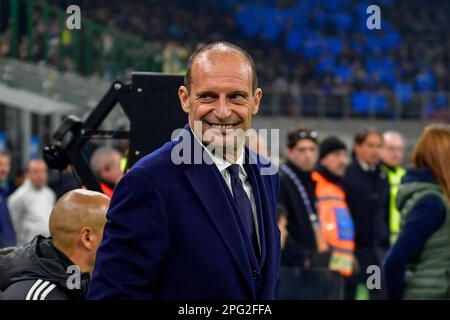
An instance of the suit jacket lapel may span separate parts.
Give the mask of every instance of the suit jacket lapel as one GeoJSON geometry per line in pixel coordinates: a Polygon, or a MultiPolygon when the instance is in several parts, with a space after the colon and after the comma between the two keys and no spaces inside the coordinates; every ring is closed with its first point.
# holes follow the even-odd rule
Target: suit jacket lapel
{"type": "Polygon", "coordinates": [[[267,211],[268,205],[265,197],[259,196],[262,194],[266,194],[259,172],[259,168],[257,164],[255,156],[245,147],[245,166],[250,182],[254,196],[257,211],[258,221],[258,226],[260,239],[261,253],[258,263],[261,270],[266,258],[266,234],[265,230],[267,223],[265,223],[265,219],[267,222],[267,211]]]}
{"type": "MultiPolygon", "coordinates": [[[[228,199],[226,186],[220,173],[216,166],[213,164],[200,163],[202,164],[190,164],[185,173],[185,174],[198,197],[205,208],[207,213],[214,225],[242,274],[246,284],[251,293],[255,297],[254,287],[252,283],[251,270],[245,247],[244,240],[239,230],[238,222],[237,222],[231,205],[228,199]]],[[[199,142],[192,136],[192,145],[199,142]]]]}

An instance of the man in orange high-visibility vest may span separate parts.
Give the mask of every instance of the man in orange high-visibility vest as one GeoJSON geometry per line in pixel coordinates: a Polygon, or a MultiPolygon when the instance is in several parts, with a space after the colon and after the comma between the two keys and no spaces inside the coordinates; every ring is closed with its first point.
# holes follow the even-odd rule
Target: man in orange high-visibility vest
{"type": "Polygon", "coordinates": [[[320,155],[317,170],[313,173],[312,178],[316,183],[316,193],[318,214],[323,235],[330,249],[330,254],[329,269],[338,272],[343,276],[346,277],[352,276],[355,265],[354,251],[355,247],[354,238],[354,228],[352,219],[345,198],[345,193],[341,184],[341,180],[345,173],[349,160],[348,153],[345,144],[336,137],[332,136],[325,139],[320,146],[320,155]]]}

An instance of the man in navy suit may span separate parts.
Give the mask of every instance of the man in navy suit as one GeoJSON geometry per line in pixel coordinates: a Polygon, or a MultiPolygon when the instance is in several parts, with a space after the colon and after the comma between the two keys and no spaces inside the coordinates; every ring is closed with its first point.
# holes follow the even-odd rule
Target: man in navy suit
{"type": "Polygon", "coordinates": [[[276,220],[276,208],[278,193],[278,175],[271,165],[266,159],[245,147],[242,135],[234,134],[250,129],[252,117],[258,112],[262,91],[257,86],[256,70],[252,58],[242,49],[227,42],[216,42],[197,50],[189,59],[184,86],[179,87],[179,97],[183,109],[188,115],[189,123],[177,138],[137,162],[119,183],[114,192],[108,214],[102,243],[97,253],[95,269],[87,298],[95,299],[274,299],[280,259],[280,235],[276,220]]]}

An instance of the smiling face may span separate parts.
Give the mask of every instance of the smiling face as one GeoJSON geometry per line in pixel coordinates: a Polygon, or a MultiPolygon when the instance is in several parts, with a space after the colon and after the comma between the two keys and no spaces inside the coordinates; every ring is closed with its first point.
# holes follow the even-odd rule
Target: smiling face
{"type": "Polygon", "coordinates": [[[382,142],[383,144],[382,138],[379,134],[375,133],[369,133],[364,141],[360,144],[355,144],[355,148],[356,158],[363,161],[370,166],[376,165],[379,161],[380,151],[382,147],[382,142]]]}
{"type": "Polygon", "coordinates": [[[203,144],[208,145],[212,143],[217,147],[232,146],[235,151],[243,146],[244,140],[240,138],[235,141],[238,132],[245,131],[251,127],[252,116],[257,114],[262,93],[261,89],[252,90],[253,75],[251,66],[244,56],[236,51],[229,48],[219,48],[206,51],[196,57],[191,70],[191,81],[189,91],[184,85],[179,88],[179,98],[184,111],[188,113],[189,123],[197,137],[202,137],[203,144]],[[197,121],[200,125],[196,125],[197,121]]]}
{"type": "Polygon", "coordinates": [[[384,140],[383,146],[381,150],[380,157],[381,155],[381,160],[389,166],[394,167],[400,166],[402,163],[404,155],[404,144],[402,136],[400,134],[392,132],[388,132],[383,135],[383,142],[384,140]]]}

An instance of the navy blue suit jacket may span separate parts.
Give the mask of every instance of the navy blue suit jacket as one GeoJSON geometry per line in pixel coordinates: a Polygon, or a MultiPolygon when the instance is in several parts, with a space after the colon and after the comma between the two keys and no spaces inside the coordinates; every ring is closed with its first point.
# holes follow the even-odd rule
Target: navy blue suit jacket
{"type": "MultiPolygon", "coordinates": [[[[250,157],[258,163],[245,165],[258,207],[261,249],[261,254],[257,268],[252,267],[245,248],[245,243],[230,201],[230,192],[220,172],[214,164],[174,164],[171,158],[172,149],[183,139],[179,139],[167,143],[159,149],[139,160],[121,180],[115,189],[107,215],[107,221],[102,242],[97,253],[95,268],[88,295],[90,299],[274,299],[280,259],[280,235],[276,220],[276,207],[279,185],[278,174],[262,176],[260,171],[264,166],[260,158],[252,151],[245,149],[246,162],[250,157]]],[[[192,151],[200,144],[189,129],[192,151]]]]}

